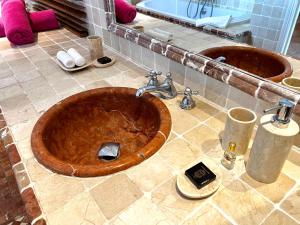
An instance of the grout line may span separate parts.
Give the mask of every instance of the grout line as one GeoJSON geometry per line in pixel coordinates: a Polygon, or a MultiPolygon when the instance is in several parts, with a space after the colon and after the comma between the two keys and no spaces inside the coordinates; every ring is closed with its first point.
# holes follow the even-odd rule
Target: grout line
{"type": "Polygon", "coordinates": [[[213,201],[212,200],[211,204],[221,215],[222,213],[222,217],[223,215],[228,221],[234,225],[238,225],[238,223],[230,216],[221,208],[213,201]]]}

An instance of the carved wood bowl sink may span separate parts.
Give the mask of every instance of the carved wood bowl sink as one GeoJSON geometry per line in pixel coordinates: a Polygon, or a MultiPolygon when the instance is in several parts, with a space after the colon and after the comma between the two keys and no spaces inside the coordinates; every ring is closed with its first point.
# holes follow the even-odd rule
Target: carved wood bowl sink
{"type": "Polygon", "coordinates": [[[139,98],[135,97],[136,90],[129,88],[112,88],[103,88],[86,91],[72,96],[65,99],[53,106],[45,113],[41,117],[35,125],[31,138],[31,143],[33,152],[38,161],[51,170],[58,173],[66,175],[84,177],[98,176],[110,174],[122,170],[126,169],[143,161],[158,151],[165,142],[170,133],[171,125],[171,117],[167,108],[159,98],[147,93],[139,98]],[[118,143],[120,146],[120,153],[119,158],[113,161],[104,161],[98,158],[98,154],[100,146],[108,142],[118,143]]]}
{"type": "Polygon", "coordinates": [[[284,78],[292,76],[292,68],[289,62],[285,58],[278,54],[263,49],[250,47],[238,46],[225,46],[221,47],[209,48],[199,53],[213,59],[217,59],[218,57],[222,56],[226,58],[225,63],[246,71],[263,78],[277,82],[281,82],[284,78]]]}

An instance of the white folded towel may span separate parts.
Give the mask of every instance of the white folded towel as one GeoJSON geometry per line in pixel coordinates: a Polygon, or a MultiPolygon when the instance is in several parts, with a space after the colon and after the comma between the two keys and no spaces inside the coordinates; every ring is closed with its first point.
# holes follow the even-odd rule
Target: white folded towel
{"type": "Polygon", "coordinates": [[[167,42],[172,40],[173,36],[171,33],[167,32],[157,28],[155,28],[145,31],[145,33],[155,38],[158,38],[160,40],[165,41],[167,42]]]}
{"type": "Polygon", "coordinates": [[[79,67],[85,65],[86,63],[86,62],[85,58],[78,53],[74,48],[70,48],[67,52],[73,59],[77,67],[78,65],[79,67]]]}
{"type": "Polygon", "coordinates": [[[161,33],[165,35],[170,39],[174,38],[173,37],[173,34],[164,30],[157,28],[153,28],[153,30],[159,33],[161,33]]]}
{"type": "Polygon", "coordinates": [[[232,19],[232,16],[230,15],[228,16],[210,17],[203,18],[199,19],[196,20],[196,25],[197,27],[202,26],[208,25],[219,28],[226,28],[230,23],[232,19]]]}
{"type": "Polygon", "coordinates": [[[64,51],[59,51],[56,56],[57,58],[65,67],[70,69],[71,68],[75,67],[75,63],[73,59],[69,54],[64,51]]]}

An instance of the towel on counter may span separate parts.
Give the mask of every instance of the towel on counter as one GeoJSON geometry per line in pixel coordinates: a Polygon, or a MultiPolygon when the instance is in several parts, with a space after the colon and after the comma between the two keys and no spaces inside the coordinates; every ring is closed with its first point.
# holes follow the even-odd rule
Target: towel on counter
{"type": "MultiPolygon", "coordinates": [[[[51,9],[47,10],[45,10],[36,12],[32,12],[28,13],[30,23],[33,31],[35,32],[39,32],[57,29],[59,28],[59,23],[56,17],[55,12],[51,9]]],[[[0,17],[0,37],[5,37],[5,31],[2,19],[0,17]]]]}
{"type": "Polygon", "coordinates": [[[136,8],[132,5],[126,1],[124,0],[114,0],[115,4],[115,10],[116,18],[119,23],[124,23],[122,24],[130,23],[135,19],[136,15],[136,8]]]}
{"type": "Polygon", "coordinates": [[[226,28],[230,23],[232,19],[232,16],[230,15],[228,16],[210,17],[203,18],[199,19],[196,20],[196,26],[198,27],[208,25],[218,28],[226,28]]]}
{"type": "Polygon", "coordinates": [[[156,38],[163,41],[168,42],[172,40],[173,38],[173,34],[166,31],[162,30],[158,28],[152,28],[154,29],[147,30],[144,32],[154,38],[156,38]]]}
{"type": "Polygon", "coordinates": [[[5,31],[5,33],[7,37],[10,42],[16,45],[28,44],[34,42],[34,37],[32,29],[29,20],[28,16],[26,11],[24,2],[19,0],[7,0],[3,2],[2,3],[2,19],[5,31]]]}

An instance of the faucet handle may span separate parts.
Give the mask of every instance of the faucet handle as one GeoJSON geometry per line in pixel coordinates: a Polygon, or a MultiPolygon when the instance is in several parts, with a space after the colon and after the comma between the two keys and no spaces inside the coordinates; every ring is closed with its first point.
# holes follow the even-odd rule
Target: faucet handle
{"type": "Polygon", "coordinates": [[[187,87],[186,87],[184,91],[178,91],[178,94],[184,95],[185,96],[200,95],[200,91],[193,91],[191,88],[187,87]]]}
{"type": "Polygon", "coordinates": [[[149,76],[149,80],[147,86],[158,86],[159,84],[157,77],[157,76],[162,74],[161,72],[153,70],[152,70],[144,77],[147,77],[148,78],[149,76]]]}
{"type": "Polygon", "coordinates": [[[172,79],[172,75],[171,72],[169,72],[166,74],[166,78],[171,79],[172,79]]]}
{"type": "Polygon", "coordinates": [[[162,72],[153,70],[150,70],[146,76],[144,77],[156,78],[157,76],[162,74],[162,72]]]}
{"type": "Polygon", "coordinates": [[[193,98],[191,97],[194,95],[198,95],[201,93],[198,91],[192,91],[192,89],[188,87],[186,87],[184,91],[178,91],[178,94],[183,94],[184,96],[181,102],[180,101],[180,106],[181,108],[186,110],[190,110],[195,107],[196,104],[193,98]]]}

